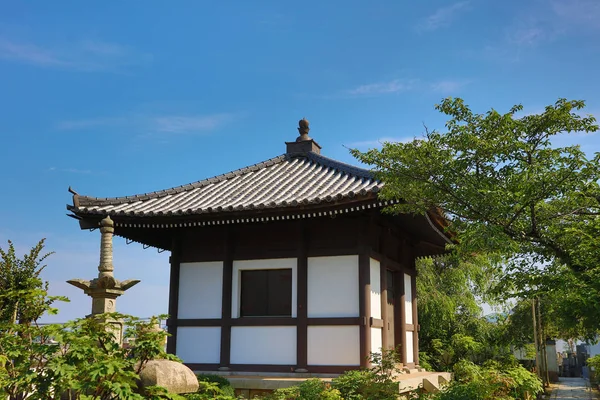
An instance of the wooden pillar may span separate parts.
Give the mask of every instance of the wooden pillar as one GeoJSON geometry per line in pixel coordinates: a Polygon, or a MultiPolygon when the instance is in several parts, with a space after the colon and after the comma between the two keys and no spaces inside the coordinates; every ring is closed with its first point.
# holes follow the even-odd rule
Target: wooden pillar
{"type": "Polygon", "coordinates": [[[383,321],[383,325],[381,333],[382,335],[382,345],[383,351],[394,347],[394,343],[389,343],[388,336],[388,326],[389,322],[387,300],[388,296],[387,285],[387,267],[385,261],[385,256],[382,256],[380,262],[380,271],[379,269],[380,276],[381,310],[381,317],[383,321]]]}
{"type": "Polygon", "coordinates": [[[297,292],[297,361],[296,372],[307,372],[307,339],[308,319],[307,314],[308,286],[308,235],[307,228],[304,221],[298,221],[299,233],[300,237],[298,250],[297,269],[297,279],[298,281],[297,292]]]}
{"type": "Polygon", "coordinates": [[[167,340],[167,352],[171,354],[176,354],[177,329],[179,290],[180,272],[181,240],[179,237],[175,236],[172,241],[171,250],[171,255],[169,259],[170,263],[169,301],[168,311],[169,315],[167,323],[168,332],[170,335],[167,340]]]}
{"type": "Polygon", "coordinates": [[[417,278],[416,267],[413,259],[413,264],[414,272],[411,276],[412,294],[412,307],[414,331],[413,332],[413,357],[415,366],[419,366],[419,331],[418,316],[417,293],[416,280],[417,278]]]}
{"type": "Polygon", "coordinates": [[[360,353],[361,367],[368,367],[371,350],[371,331],[370,327],[371,307],[370,265],[369,254],[364,246],[361,246],[361,250],[359,256],[359,263],[358,267],[359,279],[359,310],[361,319],[360,332],[360,353]]]}
{"type": "Polygon", "coordinates": [[[407,327],[406,324],[406,305],[405,298],[404,275],[405,268],[403,264],[401,270],[394,273],[394,278],[395,280],[394,285],[397,290],[395,301],[396,305],[395,310],[395,320],[399,329],[396,329],[395,336],[396,340],[396,344],[400,344],[403,365],[407,365],[406,338],[407,327]]]}
{"type": "Polygon", "coordinates": [[[223,276],[222,299],[221,331],[220,352],[220,359],[219,370],[228,370],[230,365],[231,331],[231,318],[232,296],[232,284],[233,262],[233,239],[231,229],[227,227],[224,237],[224,247],[225,251],[223,263],[223,276]]]}

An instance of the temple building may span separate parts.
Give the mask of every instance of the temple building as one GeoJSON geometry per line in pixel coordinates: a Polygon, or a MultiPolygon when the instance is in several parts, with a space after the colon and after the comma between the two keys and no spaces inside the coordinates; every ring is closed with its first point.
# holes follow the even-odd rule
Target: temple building
{"type": "Polygon", "coordinates": [[[194,371],[224,371],[334,374],[367,366],[370,353],[391,348],[399,349],[404,367],[415,368],[419,362],[418,327],[415,258],[443,254],[449,239],[444,233],[443,219],[434,213],[426,215],[392,215],[381,210],[397,201],[382,200],[377,196],[383,184],[374,178],[370,171],[345,164],[321,155],[321,148],[309,135],[309,122],[303,119],[298,129],[300,134],[295,141],[287,142],[284,154],[250,166],[197,182],[151,193],[111,198],[88,197],[73,192],[73,204],[67,207],[83,229],[96,228],[107,215],[114,221],[114,235],[170,252],[170,284],[168,329],[170,333],[167,349],[178,356],[194,371]]]}

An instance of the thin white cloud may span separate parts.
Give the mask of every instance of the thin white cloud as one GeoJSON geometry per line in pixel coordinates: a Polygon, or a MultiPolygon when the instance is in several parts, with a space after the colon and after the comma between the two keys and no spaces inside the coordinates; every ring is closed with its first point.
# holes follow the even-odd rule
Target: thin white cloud
{"type": "Polygon", "coordinates": [[[524,27],[518,28],[508,33],[508,39],[510,42],[519,46],[533,46],[540,42],[545,40],[550,37],[550,34],[551,33],[539,26],[526,26],[524,27]]]}
{"type": "Polygon", "coordinates": [[[451,94],[455,93],[459,91],[463,88],[470,83],[470,81],[454,80],[439,80],[441,81],[434,82],[429,85],[432,91],[444,94],[451,94]]]}
{"type": "MultiPolygon", "coordinates": [[[[561,36],[572,34],[596,34],[600,27],[600,0],[552,0],[533,2],[533,6],[523,8],[517,15],[512,23],[505,29],[504,41],[487,47],[495,52],[506,54],[515,53],[515,50],[525,52],[530,48],[550,42],[561,36]]],[[[519,55],[510,57],[519,60],[519,55]]]]}
{"type": "Polygon", "coordinates": [[[394,93],[410,90],[414,85],[414,81],[403,81],[398,79],[394,79],[394,80],[386,82],[381,82],[361,85],[355,88],[346,91],[346,94],[352,96],[370,96],[394,93]]]}
{"type": "Polygon", "coordinates": [[[50,167],[47,171],[54,172],[68,173],[79,174],[91,174],[92,172],[91,170],[87,169],[68,168],[64,168],[50,167]]]}
{"type": "Polygon", "coordinates": [[[405,143],[410,142],[415,138],[411,137],[383,137],[371,140],[352,142],[346,145],[350,148],[360,148],[358,149],[365,148],[382,147],[383,144],[387,142],[394,143],[405,143]]]}
{"type": "Polygon", "coordinates": [[[59,59],[56,55],[49,51],[32,44],[18,43],[4,38],[0,38],[0,58],[3,59],[26,63],[46,67],[57,67],[66,66],[67,63],[63,60],[59,59]]]}
{"type": "Polygon", "coordinates": [[[228,113],[215,113],[217,114],[195,115],[132,115],[120,117],[110,117],[70,120],[61,121],[57,125],[57,129],[68,131],[86,131],[103,128],[119,131],[125,130],[129,133],[147,136],[159,134],[163,136],[166,134],[196,134],[209,132],[215,130],[237,118],[238,114],[228,113]]]}
{"type": "Polygon", "coordinates": [[[451,5],[437,9],[435,12],[424,19],[416,26],[418,32],[433,31],[448,26],[458,17],[460,13],[467,10],[470,3],[469,1],[461,1],[451,5]]]}
{"type": "Polygon", "coordinates": [[[158,132],[175,133],[180,133],[199,132],[212,130],[230,121],[234,117],[230,114],[222,113],[224,114],[219,114],[199,116],[163,116],[154,118],[153,122],[158,132]]]}
{"type": "Polygon", "coordinates": [[[600,1],[596,0],[554,0],[550,2],[552,10],[556,16],[564,22],[579,27],[583,27],[595,29],[600,29],[600,1]]]}
{"type": "Polygon", "coordinates": [[[356,98],[361,97],[373,97],[387,95],[401,92],[414,91],[434,92],[436,93],[451,94],[459,91],[472,81],[463,79],[457,80],[448,79],[430,82],[424,82],[417,79],[405,80],[395,79],[390,81],[367,84],[364,84],[348,90],[343,91],[340,95],[331,97],[356,98]]]}
{"type": "Polygon", "coordinates": [[[5,37],[0,37],[0,60],[32,65],[43,68],[53,68],[74,70],[90,72],[96,71],[111,72],[121,72],[128,67],[146,64],[152,60],[152,56],[146,53],[142,53],[118,44],[99,41],[85,40],[78,42],[59,45],[43,45],[25,42],[5,37]]]}

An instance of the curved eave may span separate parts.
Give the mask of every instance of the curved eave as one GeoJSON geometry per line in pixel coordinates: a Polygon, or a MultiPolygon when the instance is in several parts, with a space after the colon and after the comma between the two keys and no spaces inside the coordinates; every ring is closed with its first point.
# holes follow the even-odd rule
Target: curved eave
{"type": "Polygon", "coordinates": [[[165,212],[161,211],[118,211],[92,207],[84,207],[78,206],[79,202],[74,199],[74,205],[67,205],[67,209],[72,212],[81,217],[88,215],[93,215],[131,217],[149,218],[160,217],[193,216],[200,216],[215,215],[233,213],[251,213],[267,211],[283,211],[296,208],[300,209],[313,207],[334,206],[347,203],[358,202],[375,198],[379,190],[379,186],[375,186],[369,190],[363,189],[357,192],[351,191],[344,194],[331,195],[298,201],[294,200],[290,202],[285,201],[279,202],[271,202],[267,204],[261,203],[235,207],[214,207],[191,209],[191,208],[165,212]]]}
{"type": "Polygon", "coordinates": [[[315,201],[283,203],[268,206],[247,207],[239,209],[225,209],[221,208],[197,211],[158,213],[146,213],[116,212],[81,209],[67,204],[67,209],[76,215],[77,220],[92,222],[82,224],[82,229],[93,227],[102,218],[108,215],[117,223],[141,224],[180,225],[186,223],[218,224],[223,223],[233,223],[229,221],[262,220],[266,218],[272,220],[295,218],[305,218],[320,215],[330,215],[363,209],[389,206],[395,201],[377,201],[376,193],[368,192],[350,196],[342,196],[334,198],[319,199],[315,201]]]}

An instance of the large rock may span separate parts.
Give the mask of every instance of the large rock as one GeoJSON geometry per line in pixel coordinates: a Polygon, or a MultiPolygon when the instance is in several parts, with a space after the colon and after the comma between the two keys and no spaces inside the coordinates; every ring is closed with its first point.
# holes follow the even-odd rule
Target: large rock
{"type": "Polygon", "coordinates": [[[199,386],[197,378],[191,369],[180,363],[173,361],[160,359],[162,360],[152,360],[148,361],[140,373],[140,381],[142,387],[153,386],[161,386],[167,389],[169,393],[192,393],[197,391],[199,386]]]}

